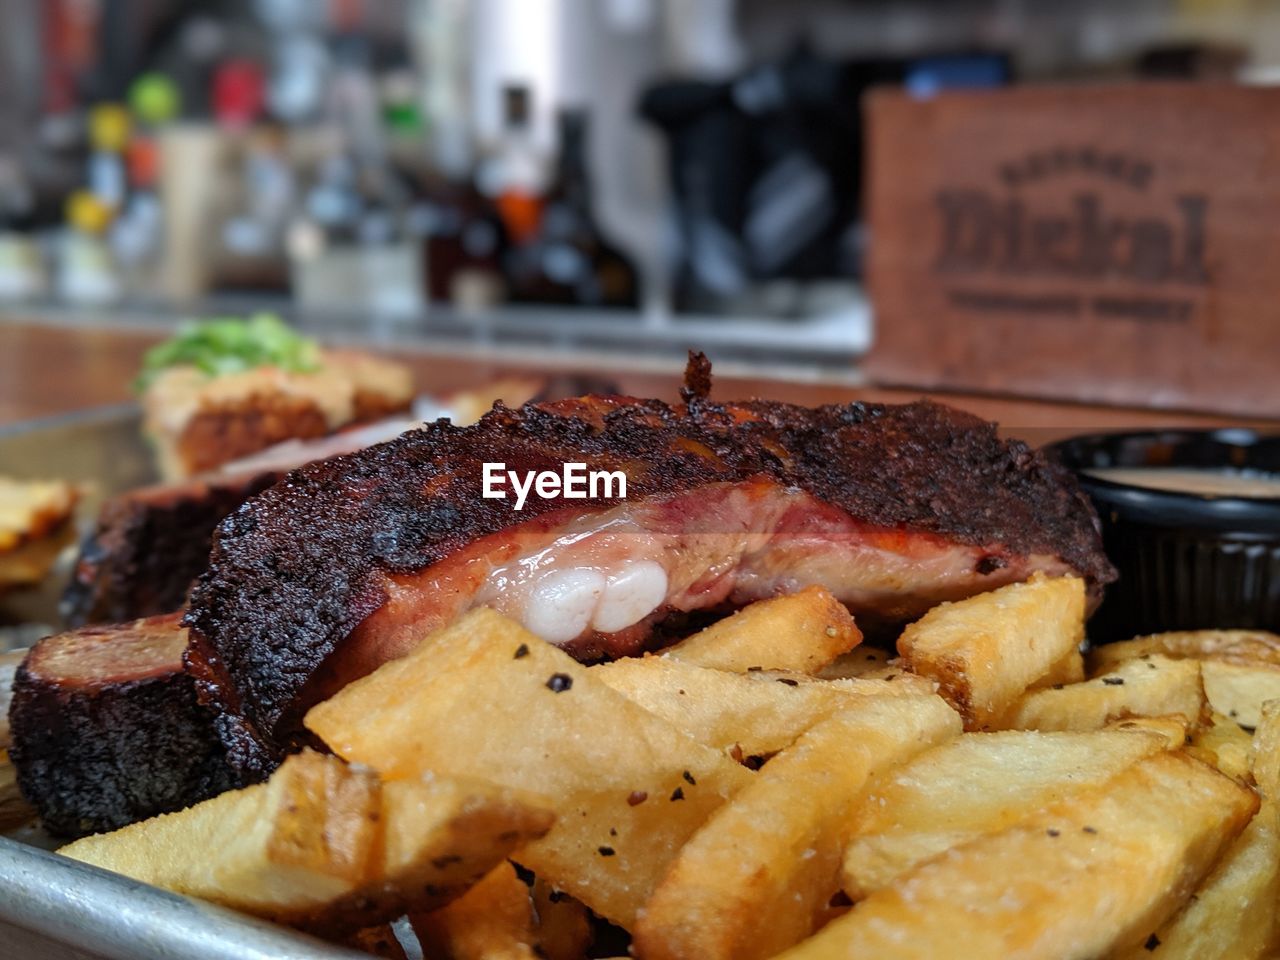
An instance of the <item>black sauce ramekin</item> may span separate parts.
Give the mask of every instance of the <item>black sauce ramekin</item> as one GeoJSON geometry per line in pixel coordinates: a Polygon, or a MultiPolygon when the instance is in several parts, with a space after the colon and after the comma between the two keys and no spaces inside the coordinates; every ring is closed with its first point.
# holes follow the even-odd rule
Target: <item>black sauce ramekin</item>
{"type": "Polygon", "coordinates": [[[1204,431],[1174,430],[1086,435],[1051,444],[1045,451],[1075,472],[1101,518],[1105,550],[1120,574],[1087,627],[1091,642],[1107,642],[1160,631],[1219,628],[1280,629],[1280,498],[1250,498],[1146,489],[1095,476],[1084,471],[1115,467],[1176,467],[1252,469],[1280,476],[1280,435],[1234,428],[1204,431]]]}

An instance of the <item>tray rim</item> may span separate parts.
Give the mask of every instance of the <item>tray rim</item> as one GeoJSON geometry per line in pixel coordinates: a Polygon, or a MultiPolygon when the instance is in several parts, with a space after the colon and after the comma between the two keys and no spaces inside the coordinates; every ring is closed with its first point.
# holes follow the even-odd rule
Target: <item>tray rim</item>
{"type": "Polygon", "coordinates": [[[0,837],[0,945],[4,945],[6,928],[16,928],[46,938],[52,959],[60,946],[68,957],[92,957],[107,960],[174,960],[179,957],[198,957],[210,960],[368,960],[368,954],[337,946],[233,910],[171,892],[31,846],[11,837],[0,837]]]}

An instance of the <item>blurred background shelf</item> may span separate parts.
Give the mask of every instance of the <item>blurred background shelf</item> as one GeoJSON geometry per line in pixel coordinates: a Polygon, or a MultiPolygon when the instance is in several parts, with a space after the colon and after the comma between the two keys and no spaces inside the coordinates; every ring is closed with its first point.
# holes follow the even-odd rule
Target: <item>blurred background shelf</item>
{"type": "Polygon", "coordinates": [[[594,355],[616,364],[630,367],[682,365],[689,349],[701,349],[712,355],[721,366],[745,369],[768,378],[859,382],[856,362],[867,350],[871,337],[871,313],[863,297],[839,312],[796,320],[643,313],[619,310],[549,308],[511,305],[464,312],[446,305],[434,306],[420,314],[394,315],[298,307],[286,298],[221,297],[175,307],[163,304],[88,308],[49,303],[0,308],[0,324],[29,322],[88,331],[104,326],[141,331],[169,332],[186,318],[273,312],[284,316],[301,329],[332,342],[392,348],[407,346],[462,354],[476,353],[508,360],[546,359],[569,352],[594,355]]]}

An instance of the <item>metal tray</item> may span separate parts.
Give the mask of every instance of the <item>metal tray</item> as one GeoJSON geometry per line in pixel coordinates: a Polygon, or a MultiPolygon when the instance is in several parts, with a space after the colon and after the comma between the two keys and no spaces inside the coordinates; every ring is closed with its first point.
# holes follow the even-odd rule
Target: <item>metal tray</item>
{"type": "MultiPolygon", "coordinates": [[[[0,839],[0,960],[176,960],[195,957],[218,960],[348,960],[368,955],[332,945],[239,913],[163,891],[50,853],[53,842],[36,829],[22,829],[0,839]]],[[[60,478],[77,484],[83,492],[76,519],[82,530],[91,526],[102,498],[155,481],[154,467],[140,430],[138,407],[126,404],[0,428],[0,474],[24,478],[60,478]]],[[[57,602],[65,582],[74,548],[41,588],[14,592],[0,600],[0,649],[32,640],[59,624],[57,602]]]]}
{"type": "Polygon", "coordinates": [[[368,955],[332,945],[238,913],[164,891],[57,855],[11,839],[0,837],[0,957],[10,960],[171,960],[190,958],[225,960],[368,960],[368,955]]]}

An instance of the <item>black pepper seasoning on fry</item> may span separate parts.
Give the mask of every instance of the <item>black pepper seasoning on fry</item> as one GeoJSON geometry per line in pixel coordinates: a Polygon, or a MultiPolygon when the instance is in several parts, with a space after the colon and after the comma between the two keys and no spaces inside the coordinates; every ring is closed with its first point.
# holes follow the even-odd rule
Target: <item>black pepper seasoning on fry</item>
{"type": "Polygon", "coordinates": [[[599,855],[603,857],[611,857],[615,855],[616,851],[610,846],[599,846],[598,851],[599,855]]]}
{"type": "Polygon", "coordinates": [[[521,659],[527,656],[530,653],[528,645],[521,643],[516,650],[513,659],[521,659]]]}
{"type": "Polygon", "coordinates": [[[677,787],[670,796],[670,801],[681,801],[685,799],[683,789],[679,787],[677,787]]]}
{"type": "Polygon", "coordinates": [[[646,791],[632,791],[627,798],[628,805],[633,807],[641,804],[647,800],[648,795],[646,791]]]}
{"type": "Polygon", "coordinates": [[[546,683],[546,687],[555,693],[561,693],[571,689],[573,682],[572,677],[563,673],[556,673],[551,676],[546,683]]]}

